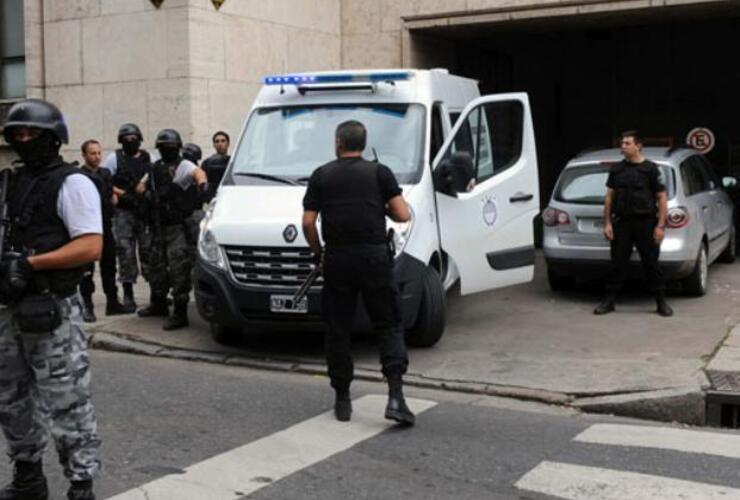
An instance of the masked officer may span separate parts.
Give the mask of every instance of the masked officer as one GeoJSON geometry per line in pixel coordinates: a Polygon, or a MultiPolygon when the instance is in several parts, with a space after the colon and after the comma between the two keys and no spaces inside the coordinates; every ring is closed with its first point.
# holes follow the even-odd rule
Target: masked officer
{"type": "Polygon", "coordinates": [[[0,491],[0,500],[44,500],[48,498],[47,484],[41,467],[49,432],[55,443],[65,475],[72,483],[67,495],[70,500],[94,500],[92,480],[99,468],[95,413],[90,398],[90,374],[86,338],[80,326],[80,306],[77,289],[84,267],[101,256],[102,242],[101,201],[94,183],[79,168],[64,162],[59,154],[60,144],[68,142],[68,131],[60,111],[50,103],[35,98],[18,102],[10,109],[4,131],[5,139],[21,158],[22,165],[13,175],[12,188],[8,190],[9,224],[0,270],[0,300],[6,307],[0,309],[0,422],[8,444],[8,453],[15,466],[12,482],[0,491]]]}
{"type": "Polygon", "coordinates": [[[143,177],[150,171],[151,161],[149,153],[140,147],[143,140],[142,134],[137,124],[127,123],[119,127],[118,140],[122,147],[105,157],[104,167],[110,171],[114,181],[114,191],[118,198],[114,223],[114,232],[117,245],[119,280],[122,284],[124,292],[123,305],[127,312],[134,312],[136,308],[133,287],[139,273],[139,258],[141,262],[142,274],[147,277],[148,254],[150,247],[150,236],[147,232],[144,215],[146,208],[142,199],[135,192],[135,188],[143,177]]]}
{"type": "MultiPolygon", "coordinates": [[[[188,228],[189,242],[193,255],[193,259],[195,259],[195,255],[200,223],[204,216],[203,205],[204,198],[198,191],[197,186],[193,185],[188,188],[187,195],[191,201],[192,207],[192,215],[186,221],[188,228]]],[[[199,167],[202,156],[202,151],[200,147],[193,143],[187,143],[183,145],[182,152],[183,159],[187,160],[199,167]]]]}
{"type": "Polygon", "coordinates": [[[408,222],[410,214],[393,173],[389,168],[381,164],[364,160],[361,155],[366,146],[366,128],[358,121],[347,121],[337,127],[335,139],[337,159],[316,169],[310,179],[304,199],[303,231],[318,263],[323,259],[322,315],[326,326],[325,348],[330,379],[336,395],[334,412],[339,421],[348,421],[351,416],[350,384],[353,377],[353,365],[350,349],[351,330],[360,293],[376,330],[381,337],[381,356],[382,370],[389,383],[389,398],[384,417],[412,426],[415,418],[407,406],[402,393],[402,377],[408,365],[398,294],[393,275],[393,260],[386,236],[386,215],[398,222],[408,222]],[[322,235],[327,248],[323,255],[316,224],[320,213],[322,218],[322,235]]]}
{"type": "Polygon", "coordinates": [[[194,164],[181,156],[182,141],[178,132],[172,129],[164,129],[157,135],[156,146],[161,156],[154,164],[147,183],[138,185],[137,191],[151,200],[150,223],[153,229],[153,235],[150,265],[150,276],[151,298],[149,306],[138,311],[140,317],[157,316],[168,316],[162,328],[166,330],[174,330],[188,325],[187,308],[191,286],[191,272],[193,265],[193,255],[189,239],[187,220],[192,216],[193,205],[187,194],[188,189],[192,184],[196,185],[199,193],[204,194],[208,187],[205,173],[194,164]],[[170,316],[167,301],[168,290],[172,295],[174,310],[170,316]]]}
{"type": "Polygon", "coordinates": [[[637,248],[648,282],[649,289],[655,294],[658,314],[665,317],[672,316],[673,312],[665,298],[665,287],[663,275],[659,265],[660,246],[665,234],[667,207],[667,198],[665,186],[660,181],[658,168],[653,162],[646,160],[642,153],[642,139],[637,131],[626,131],[621,136],[620,145],[624,160],[612,166],[607,181],[607,191],[604,208],[605,236],[611,243],[612,268],[608,278],[606,298],[593,312],[598,315],[606,314],[615,310],[615,302],[627,272],[633,247],[637,248]]]}
{"type": "Polygon", "coordinates": [[[206,203],[210,202],[213,198],[219,186],[230,160],[230,156],[228,153],[230,142],[230,136],[224,131],[217,131],[213,136],[212,141],[216,153],[204,160],[201,167],[205,172],[207,176],[209,187],[209,192],[205,199],[206,203]]]}

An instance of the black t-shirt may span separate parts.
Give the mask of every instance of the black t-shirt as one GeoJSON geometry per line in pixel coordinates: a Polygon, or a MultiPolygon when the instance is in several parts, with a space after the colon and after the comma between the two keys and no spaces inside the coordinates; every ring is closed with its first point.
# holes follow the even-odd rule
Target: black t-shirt
{"type": "Polygon", "coordinates": [[[636,164],[624,160],[611,167],[606,185],[614,190],[615,196],[612,207],[613,214],[620,216],[655,216],[657,211],[656,200],[656,194],[666,189],[660,180],[660,173],[657,165],[648,160],[636,164]]]}
{"type": "Polygon", "coordinates": [[[220,184],[230,159],[230,155],[222,155],[217,153],[202,161],[201,168],[206,174],[209,187],[209,192],[206,200],[210,202],[215,195],[217,189],[220,184]]]}
{"type": "Polygon", "coordinates": [[[326,164],[315,170],[309,181],[307,190],[303,201],[304,209],[320,212],[322,219],[322,235],[327,246],[338,246],[350,244],[382,244],[386,242],[385,207],[388,201],[402,192],[392,171],[384,165],[368,161],[359,158],[341,158],[326,164]]]}

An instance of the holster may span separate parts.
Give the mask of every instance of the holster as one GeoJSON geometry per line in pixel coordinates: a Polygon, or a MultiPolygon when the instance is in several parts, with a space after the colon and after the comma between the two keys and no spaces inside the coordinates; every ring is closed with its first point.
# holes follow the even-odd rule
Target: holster
{"type": "Polygon", "coordinates": [[[57,301],[51,293],[44,293],[26,294],[14,307],[14,318],[21,332],[31,334],[37,334],[50,333],[59,327],[62,323],[62,311],[57,301]]]}

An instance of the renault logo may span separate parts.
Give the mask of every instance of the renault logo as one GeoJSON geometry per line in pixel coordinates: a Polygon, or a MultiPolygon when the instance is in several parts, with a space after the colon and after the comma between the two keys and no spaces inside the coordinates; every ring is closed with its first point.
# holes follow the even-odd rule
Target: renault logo
{"type": "Polygon", "coordinates": [[[283,237],[287,243],[292,243],[296,240],[298,233],[296,226],[290,223],[283,232],[283,237]]]}

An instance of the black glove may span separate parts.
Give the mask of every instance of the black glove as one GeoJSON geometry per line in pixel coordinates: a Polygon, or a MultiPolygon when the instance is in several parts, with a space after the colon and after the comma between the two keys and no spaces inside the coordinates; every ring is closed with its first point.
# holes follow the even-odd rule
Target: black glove
{"type": "Polygon", "coordinates": [[[23,293],[32,284],[34,277],[34,270],[24,255],[16,259],[0,262],[0,293],[8,297],[13,297],[23,293]]]}

